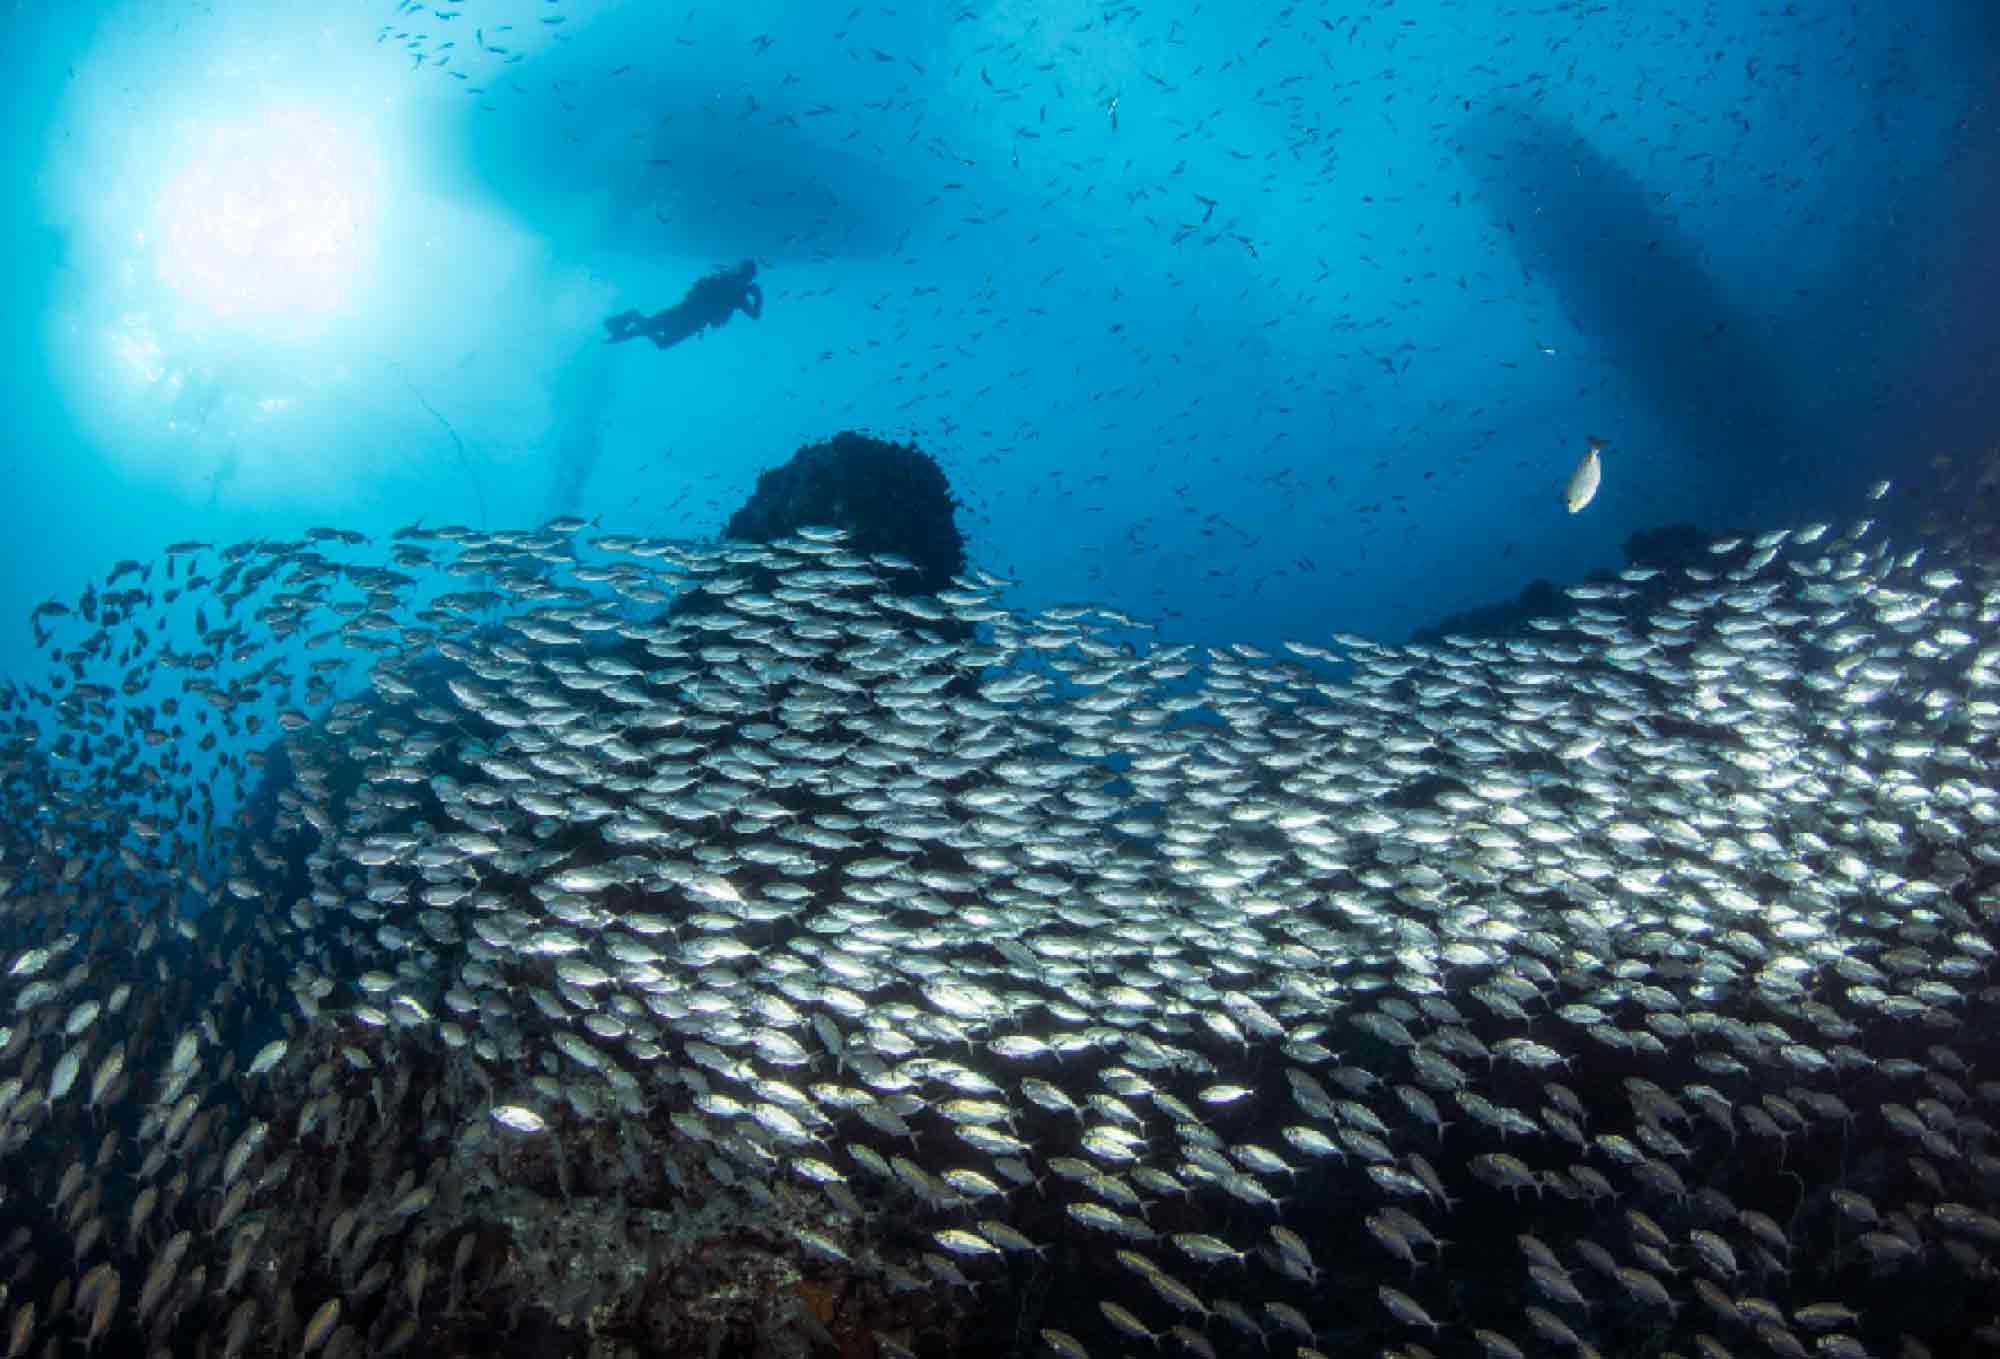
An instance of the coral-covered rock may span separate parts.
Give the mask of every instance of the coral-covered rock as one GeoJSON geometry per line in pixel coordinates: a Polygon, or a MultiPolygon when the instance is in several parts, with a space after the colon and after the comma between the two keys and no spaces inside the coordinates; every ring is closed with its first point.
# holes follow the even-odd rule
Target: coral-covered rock
{"type": "Polygon", "coordinates": [[[849,532],[848,547],[861,554],[897,554],[914,564],[917,570],[900,574],[893,586],[900,595],[933,594],[948,587],[951,577],[965,568],[964,542],[953,516],[957,502],[937,461],[915,447],[845,430],[827,441],[803,446],[787,462],[760,475],[753,495],[726,523],[724,537],[767,543],[809,526],[839,527],[849,532]]]}

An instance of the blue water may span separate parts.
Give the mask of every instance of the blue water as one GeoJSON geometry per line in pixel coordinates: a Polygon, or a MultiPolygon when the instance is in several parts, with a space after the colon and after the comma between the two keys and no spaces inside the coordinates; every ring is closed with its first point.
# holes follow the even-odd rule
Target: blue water
{"type": "Polygon", "coordinates": [[[23,616],[178,538],[228,542],[334,524],[382,537],[410,521],[520,527],[571,512],[626,532],[711,537],[766,467],[846,427],[913,441],[939,459],[959,496],[972,561],[1020,581],[1017,604],[1096,599],[1195,642],[1319,640],[1336,629],[1396,640],[1446,614],[1622,562],[1628,535],[1674,521],[1716,532],[1862,514],[1878,477],[1920,493],[1933,459],[1989,449],[2000,312],[1990,235],[2000,184],[2000,23],[1985,0],[1907,6],[965,3],[953,6],[475,0],[433,4],[16,4],[2,17],[7,515],[0,607],[7,674],[41,675],[23,616]],[[766,311],[671,350],[600,344],[606,314],[667,307],[702,273],[747,256],[760,263],[766,311]],[[1560,490],[1591,436],[1607,441],[1602,492],[1581,514],[1564,513],[1560,490]]]}

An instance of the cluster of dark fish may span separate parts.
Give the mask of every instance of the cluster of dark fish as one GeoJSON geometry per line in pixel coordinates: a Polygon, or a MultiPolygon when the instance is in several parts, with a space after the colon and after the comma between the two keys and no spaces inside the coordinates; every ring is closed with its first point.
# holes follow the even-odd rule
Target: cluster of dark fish
{"type": "Polygon", "coordinates": [[[580,536],[573,519],[526,532],[404,529],[386,551],[334,529],[289,542],[177,546],[133,591],[36,612],[57,648],[46,684],[9,689],[0,969],[0,1168],[7,1208],[0,1354],[362,1355],[504,1353],[1199,1354],[1939,1356],[2000,1348],[1997,999],[2000,583],[1988,569],[1821,524],[1713,545],[1710,568],[1584,585],[1526,637],[1390,647],[1347,636],[1278,653],[1151,643],[1131,617],[1085,605],[1020,615],[979,571],[932,598],[897,592],[908,565],[815,529],[766,545],[580,536]]]}

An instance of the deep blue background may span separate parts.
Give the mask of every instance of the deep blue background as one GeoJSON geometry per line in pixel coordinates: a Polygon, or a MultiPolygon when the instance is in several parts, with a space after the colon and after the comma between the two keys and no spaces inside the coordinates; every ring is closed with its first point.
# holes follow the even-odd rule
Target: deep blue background
{"type": "MultiPolygon", "coordinates": [[[[765,467],[846,426],[914,440],[941,459],[963,500],[974,561],[1021,580],[1020,604],[1095,598],[1195,641],[1317,639],[1336,629],[1396,639],[1446,613],[1609,564],[1634,529],[1684,519],[1718,532],[1862,513],[1866,484],[1990,447],[1999,308],[1990,232],[2000,213],[1999,25],[1984,0],[1904,6],[1293,4],[688,5],[470,0],[455,4],[14,5],[4,22],[6,519],[0,608],[12,619],[172,540],[288,536],[319,522],[380,534],[417,518],[501,528],[573,511],[633,532],[711,536],[765,467]],[[367,170],[331,307],[226,316],[169,280],[162,242],[215,224],[162,205],[218,127],[240,133],[302,108],[347,139],[339,174],[367,170]],[[603,314],[669,304],[700,273],[747,254],[763,264],[767,313],[667,353],[598,344],[603,314]],[[1602,494],[1581,516],[1564,514],[1558,492],[1590,435],[1609,440],[1602,494]]],[[[210,166],[198,181],[214,201],[256,167],[210,166]]],[[[10,673],[30,668],[25,627],[1,628],[10,673]]],[[[247,255],[238,300],[267,282],[247,255]]]]}

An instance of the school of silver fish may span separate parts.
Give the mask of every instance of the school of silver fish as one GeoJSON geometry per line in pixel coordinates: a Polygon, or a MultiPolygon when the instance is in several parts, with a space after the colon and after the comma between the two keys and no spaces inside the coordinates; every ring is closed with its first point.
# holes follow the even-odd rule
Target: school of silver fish
{"type": "Polygon", "coordinates": [[[1713,543],[1708,566],[1582,585],[1528,636],[1394,647],[1345,636],[1260,650],[1163,644],[1109,608],[1009,609],[1002,580],[974,570],[934,599],[895,592],[906,565],[814,528],[770,545],[643,540],[563,520],[529,531],[406,528],[384,549],[344,529],[221,548],[185,542],[33,617],[53,659],[47,682],[8,687],[0,945],[0,1354],[442,1355],[479,1327],[540,1329],[545,1353],[771,1353],[1338,1354],[1923,1356],[2000,1348],[2000,1159],[1994,1141],[1999,849],[2000,575],[1890,542],[1865,521],[1713,543]]]}

